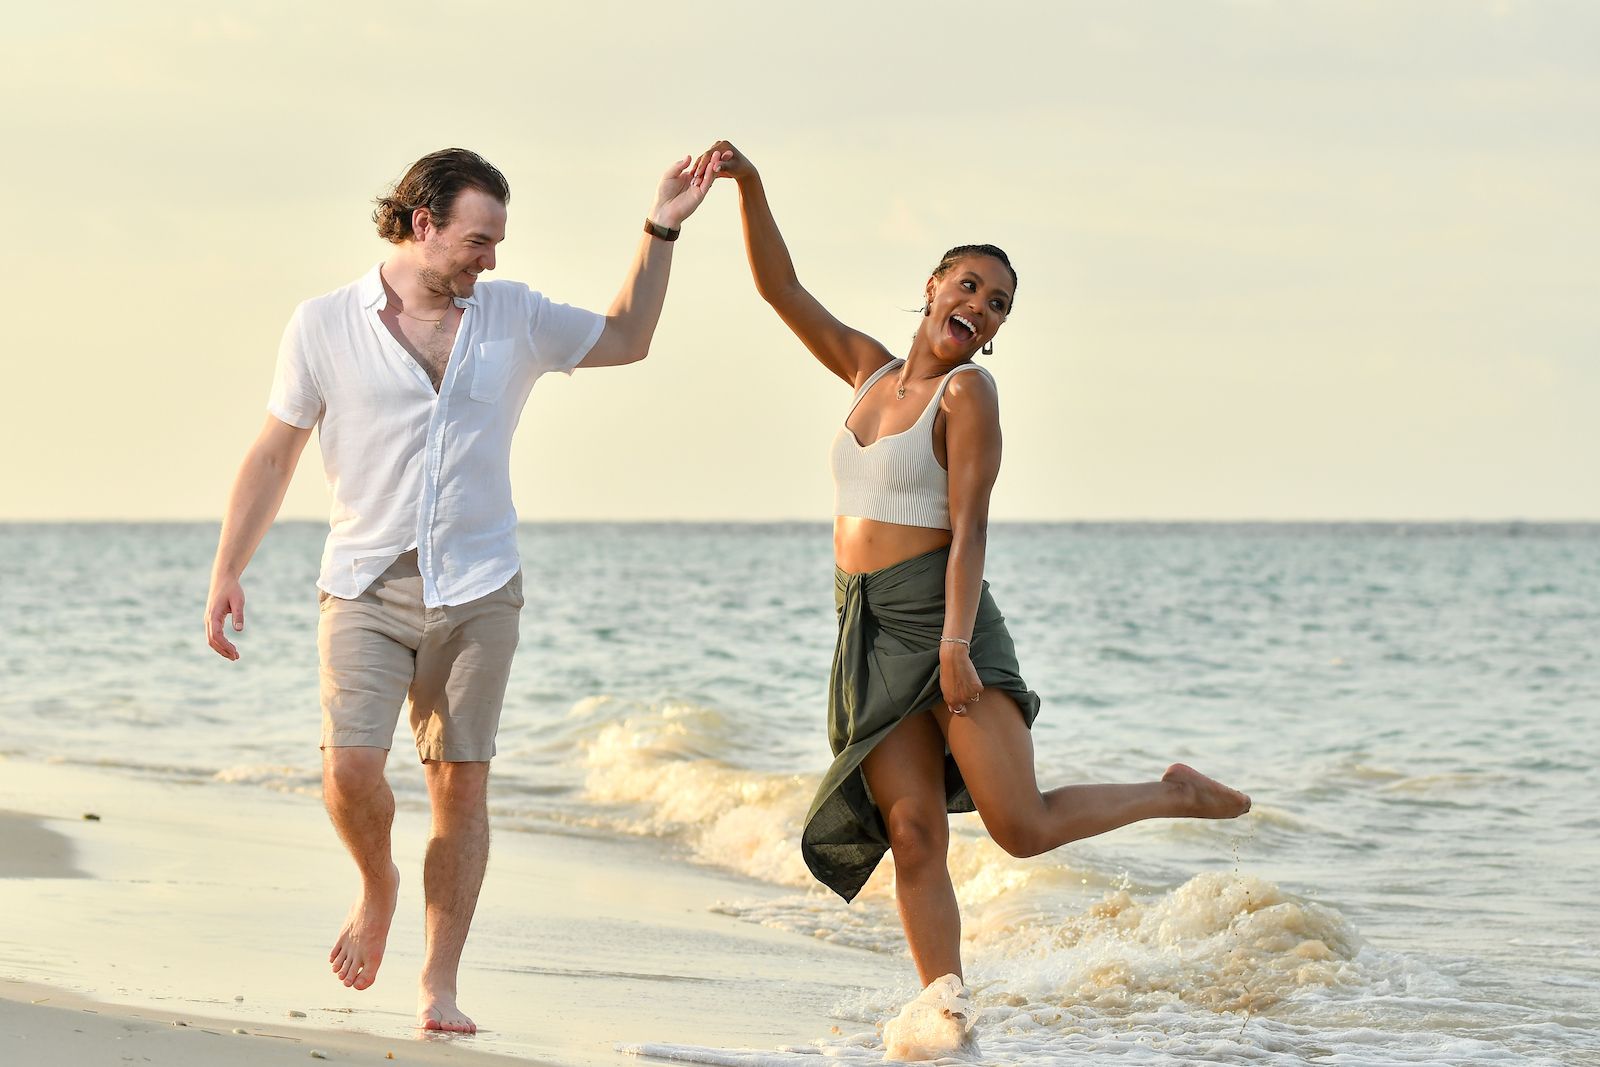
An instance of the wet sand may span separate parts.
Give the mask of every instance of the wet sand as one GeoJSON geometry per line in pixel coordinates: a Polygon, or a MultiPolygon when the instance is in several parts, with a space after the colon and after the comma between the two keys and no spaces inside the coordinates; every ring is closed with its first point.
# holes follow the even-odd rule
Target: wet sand
{"type": "MultiPolygon", "coordinates": [[[[361,993],[346,989],[329,974],[326,953],[355,889],[354,874],[315,798],[212,783],[193,785],[143,779],[120,770],[0,760],[0,913],[9,918],[0,942],[0,1043],[29,1052],[7,1064],[121,1063],[123,1047],[159,1063],[217,1062],[224,1041],[228,1063],[304,1062],[313,1048],[348,1062],[481,1062],[486,1053],[563,1066],[638,1063],[615,1045],[663,1042],[754,1048],[801,1044],[831,1033],[830,1007],[861,985],[889,983],[900,963],[708,912],[707,901],[757,898],[782,891],[678,862],[653,841],[619,841],[562,833],[497,832],[487,880],[462,974],[461,1004],[484,1028],[475,1037],[426,1038],[413,1027],[414,985],[421,958],[420,862],[427,827],[424,811],[401,810],[396,823],[396,851],[403,878],[399,911],[377,985],[361,993]]],[[[404,762],[391,773],[418,773],[404,762]]]]}
{"type": "Polygon", "coordinates": [[[326,1061],[357,1065],[408,1064],[490,1067],[532,1062],[474,1051],[459,1044],[404,1042],[353,1032],[337,1032],[183,1013],[180,1017],[159,1009],[123,1005],[111,1006],[44,986],[0,981],[0,1042],[6,1050],[6,1063],[24,1067],[70,1064],[75,1067],[148,1062],[173,1067],[213,1067],[218,1063],[247,1067],[326,1061]]]}

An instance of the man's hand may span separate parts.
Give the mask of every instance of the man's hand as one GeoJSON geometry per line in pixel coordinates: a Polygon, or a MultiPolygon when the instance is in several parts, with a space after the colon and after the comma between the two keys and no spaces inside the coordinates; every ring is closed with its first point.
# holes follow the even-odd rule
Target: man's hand
{"type": "Polygon", "coordinates": [[[244,625],[244,595],[241,584],[237,579],[214,576],[208,597],[205,623],[208,642],[211,648],[226,659],[236,662],[240,657],[238,648],[225,637],[224,618],[232,616],[234,632],[242,632],[244,625]]]}
{"type": "Polygon", "coordinates": [[[651,220],[662,226],[677,229],[699,206],[721,168],[723,153],[707,152],[697,160],[692,156],[687,156],[671,165],[666,171],[658,188],[656,204],[650,215],[651,220]]]}

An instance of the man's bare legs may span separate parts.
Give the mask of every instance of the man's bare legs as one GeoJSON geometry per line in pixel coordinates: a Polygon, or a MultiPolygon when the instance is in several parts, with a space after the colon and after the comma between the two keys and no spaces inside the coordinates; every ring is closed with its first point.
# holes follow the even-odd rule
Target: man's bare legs
{"type": "Polygon", "coordinates": [[[896,900],[913,960],[923,986],[946,974],[961,975],[960,944],[961,919],[947,863],[949,833],[944,786],[944,739],[931,715],[918,713],[901,722],[867,755],[862,768],[873,797],[887,825],[895,864],[896,900]]]}
{"type": "Polygon", "coordinates": [[[333,824],[355,862],[361,879],[361,891],[328,957],[334,972],[346,986],[364,990],[373,984],[382,959],[397,900],[399,873],[391,857],[390,836],[395,809],[393,796],[384,776],[386,749],[364,747],[324,748],[324,801],[333,824]]]}
{"type": "MultiPolygon", "coordinates": [[[[442,763],[430,761],[424,766],[432,808],[432,829],[424,865],[426,952],[419,990],[418,1025],[431,1030],[475,1033],[476,1026],[456,1005],[458,967],[486,868],[489,834],[486,801],[489,762],[442,763]]],[[[387,751],[369,746],[324,749],[324,798],[332,822],[356,863],[363,887],[328,957],[335,973],[346,986],[364,990],[373,984],[383,956],[396,904],[400,876],[389,851],[395,803],[384,774],[387,751]]]]}
{"type": "Polygon", "coordinates": [[[952,716],[944,705],[903,720],[867,757],[862,770],[888,827],[895,864],[897,902],[912,957],[924,986],[945,974],[961,975],[959,911],[947,864],[948,831],[943,780],[943,757],[947,742],[988,831],[999,846],[1014,856],[1031,856],[1138,821],[1154,818],[1234,818],[1250,810],[1250,798],[1180,763],[1170,766],[1160,781],[1130,784],[1093,784],[1066,786],[1042,794],[1036,784],[1031,736],[1014,701],[1002,691],[989,688],[964,716],[952,716]]]}
{"type": "Polygon", "coordinates": [[[456,1001],[459,964],[485,873],[489,846],[489,827],[486,802],[489,762],[426,762],[425,770],[432,808],[432,832],[427,848],[424,871],[426,935],[425,959],[419,985],[418,1024],[427,1030],[474,1033],[477,1025],[458,1008],[456,1001]]]}

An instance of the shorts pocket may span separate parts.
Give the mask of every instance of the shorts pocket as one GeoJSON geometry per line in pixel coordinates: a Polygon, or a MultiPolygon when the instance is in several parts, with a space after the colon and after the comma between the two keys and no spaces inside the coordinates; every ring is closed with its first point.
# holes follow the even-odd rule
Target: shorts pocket
{"type": "Polygon", "coordinates": [[[504,392],[515,352],[516,342],[511,340],[480,342],[472,358],[472,377],[469,393],[471,399],[483,402],[493,402],[498,400],[504,392]]]}

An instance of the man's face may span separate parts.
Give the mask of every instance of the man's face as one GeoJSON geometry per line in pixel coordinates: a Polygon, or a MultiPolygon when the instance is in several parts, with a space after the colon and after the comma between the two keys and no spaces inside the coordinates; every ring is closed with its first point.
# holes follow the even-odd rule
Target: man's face
{"type": "Polygon", "coordinates": [[[505,237],[507,206],[482,190],[468,188],[457,196],[448,225],[442,228],[429,226],[419,243],[423,261],[418,276],[431,291],[460,298],[470,297],[479,273],[495,269],[495,248],[505,237]]]}

